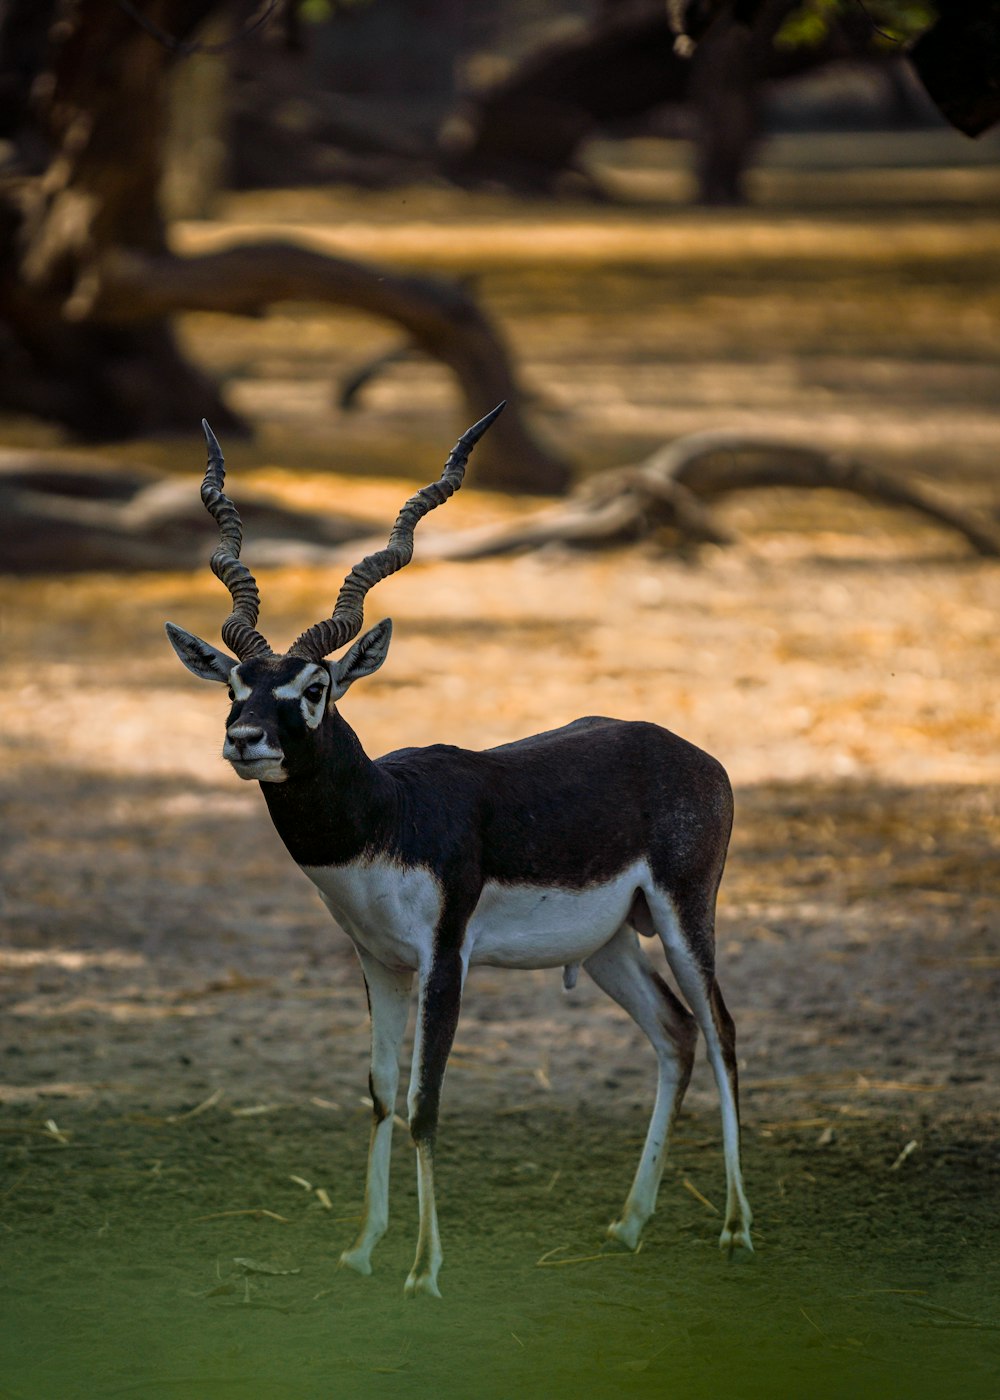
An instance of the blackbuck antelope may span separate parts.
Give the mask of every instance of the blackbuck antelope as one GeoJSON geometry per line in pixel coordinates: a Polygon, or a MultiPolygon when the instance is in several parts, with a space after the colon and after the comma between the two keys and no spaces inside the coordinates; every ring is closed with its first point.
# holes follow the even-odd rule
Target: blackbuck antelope
{"type": "Polygon", "coordinates": [[[361,636],[365,594],[411,560],[415,524],[460,488],[469,453],[500,411],[501,405],[460,438],[439,479],[404,504],[385,548],[363,559],[347,575],[331,616],[303,632],[285,654],[275,654],[256,627],[260,598],[254,578],[239,558],[243,535],[238,511],[224,493],[224,457],[207,423],[208,463],[201,497],[220,527],[221,543],[210,564],[234,599],[221,636],[238,660],[168,622],[167,633],[180,659],[196,676],[228,686],[230,702],[223,754],[241,778],[259,780],[277,832],[357,950],[369,995],[372,1041],[370,1085],[373,1113],[362,1227],[341,1262],[366,1275],[373,1249],[387,1228],[390,1145],[399,1074],[398,1063],[414,976],[418,987],[418,1016],[408,1097],[409,1126],[417,1151],[419,1236],[406,1292],[437,1294],[441,1252],[433,1188],[433,1149],[443,1077],[456,1030],[466,974],[476,964],[522,969],[564,966],[570,986],[579,964],[635,1021],[653,1045],[659,1066],[655,1105],[635,1177],[611,1236],[632,1249],[654,1209],[670,1131],[692,1071],[698,1026],[704,1034],[721,1101],[728,1198],[721,1247],[751,1249],[751,1215],[741,1180],[734,1028],[715,977],[714,911],[731,825],[733,797],[725,771],[713,758],[656,724],[593,717],[479,753],[444,744],[369,759],[336,704],[354,682],[375,672],[386,658],[392,624],[385,619],[361,636]],[[687,1008],[645,960],[636,933],[660,939],[687,1008]],[[337,661],[324,658],[350,641],[354,643],[337,661]]]}

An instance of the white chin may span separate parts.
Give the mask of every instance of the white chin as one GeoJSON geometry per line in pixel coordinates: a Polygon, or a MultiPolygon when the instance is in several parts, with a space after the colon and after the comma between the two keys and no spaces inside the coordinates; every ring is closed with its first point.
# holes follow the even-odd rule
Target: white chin
{"type": "Polygon", "coordinates": [[[242,780],[280,783],[287,780],[288,775],[281,760],[263,759],[241,763],[230,760],[232,768],[242,780]]]}

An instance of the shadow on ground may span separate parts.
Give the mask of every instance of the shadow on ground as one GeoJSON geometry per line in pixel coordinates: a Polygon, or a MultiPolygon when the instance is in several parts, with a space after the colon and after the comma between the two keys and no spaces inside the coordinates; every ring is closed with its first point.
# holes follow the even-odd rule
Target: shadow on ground
{"type": "Polygon", "coordinates": [[[587,982],[566,998],[557,972],[506,974],[485,969],[472,980],[446,1093],[440,1169],[445,1301],[402,1299],[417,1224],[411,1149],[397,1134],[392,1228],[366,1280],[335,1267],[356,1226],[367,1132],[365,997],[351,953],[285,855],[255,803],[178,783],[40,771],[5,798],[7,828],[22,834],[4,853],[9,940],[0,957],[4,973],[1,1220],[4,1245],[0,1397],[77,1397],[576,1396],[992,1396],[1000,1379],[1000,1272],[993,1243],[998,1180],[995,995],[1000,958],[986,912],[995,898],[996,793],[980,788],[797,784],[746,789],[721,912],[720,967],[741,1034],[747,1176],[756,1216],[756,1258],[726,1262],[716,1248],[723,1172],[713,1087],[699,1064],[663,1186],[660,1210],[636,1256],[602,1245],[637,1158],[652,1091],[652,1058],[629,1022],[587,982]]]}

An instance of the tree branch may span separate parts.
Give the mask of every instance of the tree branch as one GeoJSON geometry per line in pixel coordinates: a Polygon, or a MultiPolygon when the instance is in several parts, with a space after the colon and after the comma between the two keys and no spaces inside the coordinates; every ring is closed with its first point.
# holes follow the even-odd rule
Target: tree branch
{"type": "Polygon", "coordinates": [[[509,407],[483,445],[477,476],[480,484],[496,489],[559,495],[571,480],[568,462],[536,441],[519,410],[520,390],[508,352],[497,329],[462,286],[440,279],[405,275],[320,253],[294,243],[268,242],[241,245],[194,257],[145,255],[117,249],[103,259],[96,276],[66,306],[67,317],[117,325],[164,318],[183,311],[205,311],[254,316],[270,305],[286,301],[323,302],[351,307],[397,323],[421,350],[445,364],[455,374],[465,399],[463,414],[473,422],[505,398],[509,407]]]}
{"type": "Polygon", "coordinates": [[[640,464],[603,472],[582,483],[566,504],[543,511],[517,525],[466,532],[447,541],[424,540],[424,553],[435,557],[478,558],[555,543],[594,547],[631,542],[669,529],[682,546],[731,542],[732,536],[719,525],[706,504],[735,491],[769,487],[818,488],[845,491],[869,501],[911,510],[943,527],[956,531],[983,557],[1000,558],[1000,529],[990,521],[947,500],[929,487],[859,461],[807,447],[724,431],[692,434],[663,447],[640,464]]]}

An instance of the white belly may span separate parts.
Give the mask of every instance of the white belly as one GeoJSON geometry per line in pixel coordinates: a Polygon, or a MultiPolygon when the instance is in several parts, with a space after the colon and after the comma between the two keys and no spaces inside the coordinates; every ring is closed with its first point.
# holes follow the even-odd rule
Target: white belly
{"type": "Polygon", "coordinates": [[[581,962],[605,944],[625,921],[636,890],[648,881],[649,873],[644,861],[637,863],[606,883],[577,890],[531,885],[505,885],[489,882],[484,888],[467,930],[469,963],[518,968],[539,968],[581,962]]]}
{"type": "MultiPolygon", "coordinates": [[[[626,919],[636,890],[649,885],[650,873],[645,862],[638,862],[607,882],[576,891],[556,887],[486,883],[469,923],[462,951],[467,963],[516,968],[541,968],[583,961],[608,941],[626,919]]],[[[337,867],[301,867],[317,888],[336,921],[354,941],[388,967],[420,969],[430,965],[442,902],[441,890],[434,876],[424,868],[404,868],[386,861],[368,860],[337,867]]]]}

